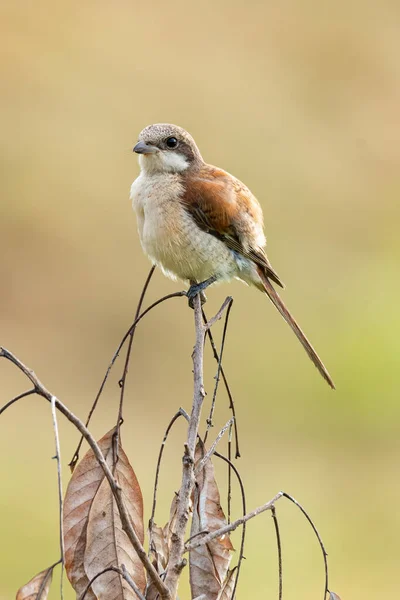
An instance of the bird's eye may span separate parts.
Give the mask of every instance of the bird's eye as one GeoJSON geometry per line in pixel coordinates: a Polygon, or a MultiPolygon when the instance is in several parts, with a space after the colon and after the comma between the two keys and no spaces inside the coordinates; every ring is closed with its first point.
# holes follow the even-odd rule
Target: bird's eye
{"type": "Polygon", "coordinates": [[[174,137],[169,137],[168,139],[167,137],[166,143],[167,147],[173,149],[171,148],[176,148],[178,144],[178,140],[174,137]]]}

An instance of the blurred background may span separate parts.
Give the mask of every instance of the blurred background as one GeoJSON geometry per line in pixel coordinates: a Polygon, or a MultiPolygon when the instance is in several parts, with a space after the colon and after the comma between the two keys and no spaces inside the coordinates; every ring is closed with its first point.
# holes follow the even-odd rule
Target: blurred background
{"type": "MultiPolygon", "coordinates": [[[[228,292],[235,298],[223,361],[236,402],[242,457],[237,463],[245,483],[249,510],[263,503],[282,488],[296,497],[313,517],[329,552],[330,586],[345,600],[394,597],[398,594],[399,477],[399,330],[400,61],[399,6],[395,1],[349,0],[330,3],[288,0],[280,3],[248,1],[184,2],[27,2],[3,0],[0,7],[2,200],[0,206],[0,342],[36,371],[47,387],[84,419],[112,355],[131,322],[150,264],[141,251],[128,193],[139,168],[131,150],[142,127],[154,122],[175,122],[192,132],[206,160],[235,174],[251,188],[264,208],[270,260],[287,285],[284,298],[328,366],[338,388],[333,393],[316,372],[292,333],[264,297],[237,282],[208,291],[207,313],[215,312],[228,292]]],[[[50,408],[43,399],[30,397],[9,409],[1,418],[1,600],[13,597],[18,587],[58,558],[57,490],[50,408]]],[[[148,520],[157,452],[167,423],[179,406],[189,409],[192,395],[191,352],[194,338],[193,316],[184,299],[174,299],[153,311],[137,330],[128,382],[123,441],[142,486],[148,520]]],[[[323,560],[310,528],[295,507],[281,500],[277,508],[282,530],[285,600],[323,597],[323,560]]],[[[250,523],[238,598],[277,598],[277,564],[273,524],[268,514],[250,523]]],[[[166,521],[173,491],[179,487],[184,424],[177,424],[166,452],[157,522],[166,521]]],[[[100,438],[115,422],[122,362],[118,363],[93,421],[92,432],[100,438]]],[[[3,360],[0,367],[2,404],[28,387],[22,375],[3,360]]],[[[68,466],[79,437],[72,427],[60,417],[65,488],[70,477],[68,466]]],[[[183,288],[155,272],[146,302],[183,288]]],[[[213,436],[229,417],[228,401],[221,385],[213,436]]],[[[207,348],[206,379],[209,406],[216,367],[207,348]]],[[[226,468],[216,465],[222,492],[226,487],[226,468]]],[[[235,487],[234,516],[240,516],[240,498],[235,487]]],[[[60,597],[56,582],[50,598],[60,597]]],[[[66,600],[75,596],[66,583],[66,600]]],[[[220,341],[221,323],[213,334],[220,341]]],[[[182,583],[180,597],[189,597],[182,583]]]]}

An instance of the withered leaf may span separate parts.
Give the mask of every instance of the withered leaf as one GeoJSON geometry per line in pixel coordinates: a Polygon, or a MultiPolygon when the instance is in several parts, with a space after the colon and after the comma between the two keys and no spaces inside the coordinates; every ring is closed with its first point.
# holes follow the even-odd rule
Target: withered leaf
{"type": "Polygon", "coordinates": [[[28,583],[27,583],[19,589],[16,596],[16,600],[46,600],[48,596],[49,591],[52,578],[53,566],[35,575],[28,583]]]}
{"type": "MultiPolygon", "coordinates": [[[[64,528],[65,564],[67,575],[78,597],[82,595],[92,577],[109,566],[118,566],[123,562],[129,573],[139,588],[143,591],[145,584],[145,577],[142,564],[130,542],[122,528],[117,507],[107,480],[91,449],[90,449],[76,468],[67,488],[64,506],[64,528]]],[[[144,538],[143,517],[143,502],[140,487],[126,455],[120,446],[118,451],[119,459],[116,466],[114,475],[122,489],[123,497],[134,528],[141,542],[144,538]]],[[[118,573],[108,572],[95,579],[84,600],[102,600],[108,596],[112,587],[114,599],[136,597],[133,591],[118,573]]],[[[107,464],[112,468],[113,460],[113,440],[114,428],[105,435],[98,443],[105,457],[107,464]]]]}
{"type": "MultiPolygon", "coordinates": [[[[190,579],[192,598],[206,594],[207,600],[217,600],[226,580],[233,548],[228,534],[220,538],[213,539],[209,544],[199,546],[189,552],[190,579]]],[[[214,474],[214,467],[209,459],[202,470],[196,477],[196,482],[193,500],[193,514],[191,530],[191,537],[203,531],[212,532],[226,525],[226,519],[220,504],[220,496],[214,474]]],[[[206,453],[203,442],[199,441],[196,448],[195,459],[195,466],[197,466],[206,453]]]]}
{"type": "Polygon", "coordinates": [[[232,596],[234,588],[236,576],[236,567],[232,570],[228,570],[228,572],[225,580],[217,598],[217,600],[232,600],[232,596]]]}
{"type": "Polygon", "coordinates": [[[168,563],[169,557],[169,550],[167,540],[165,534],[164,529],[153,524],[152,533],[151,554],[153,561],[155,567],[160,574],[164,571],[168,563]]]}
{"type": "Polygon", "coordinates": [[[335,593],[331,591],[330,592],[329,600],[341,600],[339,596],[335,593]]]}
{"type": "MultiPolygon", "coordinates": [[[[175,493],[171,506],[169,520],[165,526],[161,528],[154,524],[152,528],[151,555],[153,564],[160,575],[165,572],[168,564],[171,545],[171,537],[176,521],[177,503],[178,497],[175,493]]],[[[146,591],[146,600],[155,600],[159,597],[159,593],[152,580],[149,579],[146,591]]]]}
{"type": "Polygon", "coordinates": [[[169,520],[163,529],[164,538],[166,541],[168,549],[168,555],[171,548],[171,537],[175,527],[176,521],[178,501],[178,495],[174,494],[170,509],[170,513],[169,520]]]}

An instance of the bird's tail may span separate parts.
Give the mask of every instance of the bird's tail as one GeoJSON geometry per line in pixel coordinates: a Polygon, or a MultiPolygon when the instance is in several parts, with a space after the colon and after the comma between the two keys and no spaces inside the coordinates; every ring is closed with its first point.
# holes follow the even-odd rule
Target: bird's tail
{"type": "Polygon", "coordinates": [[[267,295],[284,319],[289,325],[303,346],[309,357],[323,377],[332,389],[335,389],[335,385],[326,368],[314,349],[301,329],[283,302],[266,275],[263,272],[261,268],[258,268],[258,273],[260,277],[262,285],[260,287],[267,295]]]}

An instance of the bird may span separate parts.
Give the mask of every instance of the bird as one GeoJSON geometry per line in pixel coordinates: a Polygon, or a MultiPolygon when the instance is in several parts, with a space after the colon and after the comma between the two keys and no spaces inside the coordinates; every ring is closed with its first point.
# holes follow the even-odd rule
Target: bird
{"type": "Polygon", "coordinates": [[[187,294],[190,300],[214,283],[236,278],[258,289],[267,296],[296,335],[311,360],[331,388],[336,388],[328,371],[298,324],[285,305],[274,286],[284,287],[282,280],[272,266],[265,251],[266,242],[261,205],[250,190],[238,179],[226,171],[205,162],[192,136],[184,129],[176,125],[164,123],[148,125],[141,132],[133,151],[138,154],[140,173],[131,186],[130,196],[137,219],[138,230],[142,248],[153,263],[160,267],[164,274],[170,278],[182,280],[190,284],[187,294]]]}

